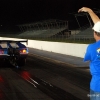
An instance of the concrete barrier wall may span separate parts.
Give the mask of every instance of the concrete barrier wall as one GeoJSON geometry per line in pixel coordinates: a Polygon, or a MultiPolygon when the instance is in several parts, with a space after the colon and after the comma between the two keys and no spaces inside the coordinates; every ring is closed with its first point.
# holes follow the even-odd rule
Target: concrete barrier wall
{"type": "Polygon", "coordinates": [[[87,44],[81,44],[71,43],[67,43],[55,42],[41,41],[29,40],[28,43],[28,47],[34,48],[47,51],[59,53],[69,55],[75,56],[83,58],[87,47],[89,45],[87,44]]]}
{"type": "MultiPolygon", "coordinates": [[[[34,48],[47,51],[52,52],[60,53],[63,54],[75,56],[83,58],[87,47],[88,45],[89,44],[84,44],[70,43],[55,42],[42,41],[32,40],[28,40],[28,47],[33,48],[34,48]]],[[[0,37],[0,41],[1,40],[3,39],[4,40],[21,40],[23,39],[11,38],[6,38],[0,37]]]]}

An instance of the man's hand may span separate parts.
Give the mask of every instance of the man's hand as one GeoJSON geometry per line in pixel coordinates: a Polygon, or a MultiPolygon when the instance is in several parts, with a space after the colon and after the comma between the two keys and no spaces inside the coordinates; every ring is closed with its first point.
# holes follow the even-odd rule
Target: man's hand
{"type": "Polygon", "coordinates": [[[90,16],[94,24],[98,22],[99,21],[100,21],[99,17],[93,12],[93,10],[87,7],[83,7],[79,9],[78,12],[87,12],[90,16]]]}
{"type": "Polygon", "coordinates": [[[83,7],[79,9],[78,12],[86,12],[90,13],[93,12],[90,8],[86,7],[83,7]]]}

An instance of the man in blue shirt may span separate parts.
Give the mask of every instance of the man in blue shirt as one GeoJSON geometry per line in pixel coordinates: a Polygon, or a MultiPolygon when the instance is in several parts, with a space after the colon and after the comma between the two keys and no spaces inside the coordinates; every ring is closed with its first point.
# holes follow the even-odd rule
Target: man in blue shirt
{"type": "Polygon", "coordinates": [[[89,8],[85,7],[83,7],[77,11],[80,12],[85,12],[89,13],[90,16],[94,24],[93,28],[92,28],[93,30],[94,38],[96,41],[97,42],[88,45],[84,58],[84,61],[90,61],[90,72],[92,76],[92,78],[90,84],[90,93],[89,97],[90,95],[90,100],[100,100],[100,20],[98,16],[89,8]]]}

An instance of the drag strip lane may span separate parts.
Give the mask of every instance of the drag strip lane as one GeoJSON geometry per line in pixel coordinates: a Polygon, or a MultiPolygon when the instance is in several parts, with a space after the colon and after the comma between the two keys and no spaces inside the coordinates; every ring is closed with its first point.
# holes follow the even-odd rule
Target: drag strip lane
{"type": "Polygon", "coordinates": [[[17,74],[18,72],[19,77],[20,76],[28,82],[30,83],[36,88],[40,90],[46,94],[47,95],[51,97],[52,98],[54,99],[52,100],[80,100],[80,99],[67,92],[63,90],[58,87],[46,82],[47,81],[42,80],[35,76],[32,76],[29,72],[25,70],[26,71],[22,70],[16,70],[15,70],[17,74]]]}
{"type": "Polygon", "coordinates": [[[7,100],[10,100],[12,97],[12,100],[21,100],[19,99],[26,100],[30,99],[34,100],[36,99],[45,100],[88,100],[89,98],[88,99],[84,98],[84,95],[86,95],[88,89],[88,85],[89,79],[90,78],[89,74],[84,72],[84,71],[77,70],[77,68],[74,68],[67,66],[60,62],[61,63],[57,62],[55,63],[49,60],[49,62],[47,59],[47,61],[42,58],[33,56],[29,56],[27,59],[27,63],[25,67],[24,68],[20,70],[15,68],[12,68],[0,69],[0,74],[3,78],[4,79],[4,83],[0,83],[0,88],[3,92],[4,96],[5,94],[7,98],[7,100]],[[84,80],[84,83],[86,82],[86,84],[83,84],[82,80],[84,80]],[[77,94],[78,93],[80,93],[82,94],[78,94],[77,94]],[[84,93],[83,95],[82,93],[84,93]],[[77,95],[76,97],[76,93],[77,95]],[[17,99],[14,99],[15,98],[17,99]],[[79,99],[80,98],[82,99],[79,99]]]}
{"type": "Polygon", "coordinates": [[[35,99],[42,100],[54,100],[42,92],[38,89],[33,87],[32,85],[28,83],[17,74],[14,70],[16,68],[1,68],[0,71],[0,100],[37,100],[35,99]]]}
{"type": "Polygon", "coordinates": [[[88,72],[90,71],[86,71],[86,69],[79,68],[78,66],[76,67],[71,66],[64,63],[58,61],[54,61],[49,59],[47,59],[41,56],[37,55],[34,55],[34,53],[32,57],[32,55],[28,57],[28,61],[30,64],[31,68],[35,66],[38,68],[40,68],[42,70],[49,71],[47,72],[52,72],[54,75],[55,73],[58,74],[60,76],[61,76],[68,79],[72,85],[73,84],[74,84],[78,86],[79,87],[84,89],[85,90],[89,91],[89,84],[91,77],[90,73],[88,72]],[[84,84],[79,84],[84,80],[85,80],[84,84]],[[74,79],[74,83],[73,82],[74,79]]]}
{"type": "Polygon", "coordinates": [[[86,96],[89,94],[89,84],[91,76],[90,76],[89,72],[85,71],[87,69],[82,69],[66,65],[66,64],[59,62],[52,61],[47,59],[45,59],[39,56],[37,56],[33,54],[33,57],[32,55],[28,57],[27,62],[28,62],[27,67],[28,71],[32,74],[35,74],[39,78],[45,80],[45,81],[50,83],[74,95],[75,95],[83,100],[89,100],[89,97],[86,96]],[[29,65],[31,66],[28,66],[29,65]]]}

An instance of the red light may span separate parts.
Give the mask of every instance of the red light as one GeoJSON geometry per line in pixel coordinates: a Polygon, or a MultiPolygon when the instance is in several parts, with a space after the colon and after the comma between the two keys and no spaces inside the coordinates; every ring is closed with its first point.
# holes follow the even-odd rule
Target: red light
{"type": "Polygon", "coordinates": [[[21,74],[21,75],[25,80],[29,80],[30,75],[27,71],[23,71],[21,74]]]}
{"type": "Polygon", "coordinates": [[[0,82],[4,82],[3,78],[0,76],[0,82]]]}
{"type": "Polygon", "coordinates": [[[23,53],[26,53],[26,50],[23,50],[23,53]]]}
{"type": "Polygon", "coordinates": [[[4,54],[4,51],[2,50],[0,50],[0,54],[4,54]]]}
{"type": "Polygon", "coordinates": [[[26,50],[24,49],[19,51],[21,52],[19,53],[26,53],[26,50]]]}

